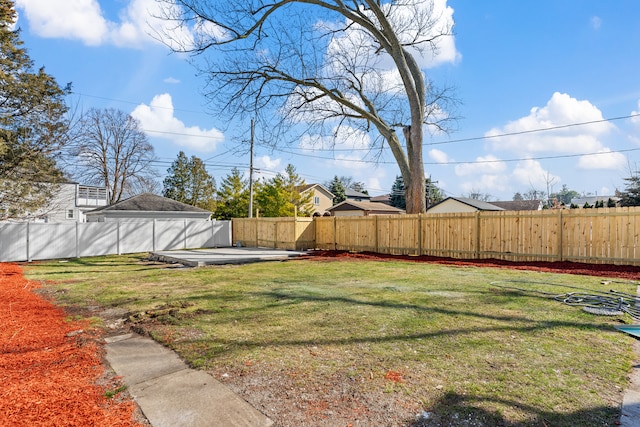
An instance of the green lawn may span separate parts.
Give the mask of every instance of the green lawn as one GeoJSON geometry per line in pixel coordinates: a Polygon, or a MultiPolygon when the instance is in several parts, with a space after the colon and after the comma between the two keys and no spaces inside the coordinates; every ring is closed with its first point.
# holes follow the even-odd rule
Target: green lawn
{"type": "Polygon", "coordinates": [[[564,293],[576,290],[567,286],[603,291],[610,289],[635,294],[637,284],[616,282],[603,285],[597,277],[551,274],[527,271],[399,262],[302,260],[195,269],[169,268],[144,261],[140,256],[115,256],[37,263],[24,268],[29,279],[46,281],[61,305],[126,308],[154,338],[174,349],[194,367],[209,370],[215,375],[258,367],[261,377],[288,375],[289,385],[312,389],[310,382],[342,381],[362,395],[376,394],[407,403],[407,413],[401,416],[410,421],[416,406],[454,424],[461,416],[485,421],[486,425],[584,426],[614,425],[633,360],[632,338],[613,329],[614,324],[631,322],[630,317],[599,317],[565,305],[537,292],[564,293]],[[389,371],[401,377],[401,381],[390,381],[389,371]]]}

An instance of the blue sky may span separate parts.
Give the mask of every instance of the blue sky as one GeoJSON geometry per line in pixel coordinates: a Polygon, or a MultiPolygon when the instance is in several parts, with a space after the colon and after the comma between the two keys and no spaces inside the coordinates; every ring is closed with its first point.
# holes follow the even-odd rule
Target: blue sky
{"type": "MultiPolygon", "coordinates": [[[[424,71],[436,83],[454,86],[461,103],[455,113],[460,117],[453,133],[432,135],[425,140],[425,170],[449,196],[464,196],[473,191],[490,194],[493,200],[510,200],[514,193],[533,189],[558,191],[564,185],[581,193],[607,195],[624,188],[624,180],[640,163],[640,1],[562,0],[516,1],[436,0],[454,23],[454,36],[440,49],[441,58],[424,71]]],[[[203,159],[218,182],[234,167],[247,171],[249,162],[248,151],[241,143],[249,139],[249,122],[221,123],[207,106],[202,91],[205,82],[185,56],[170,53],[168,48],[149,35],[151,27],[165,25],[149,16],[157,8],[153,0],[16,0],[21,37],[36,66],[42,66],[62,84],[72,82],[74,94],[68,101],[82,109],[114,107],[138,117],[159,159],[156,167],[163,175],[180,150],[203,159]]],[[[292,164],[307,183],[324,182],[342,174],[364,182],[371,195],[388,193],[398,172],[390,152],[383,155],[379,164],[357,161],[362,153],[310,151],[302,140],[300,146],[277,151],[257,147],[254,164],[266,178],[292,164]]]]}

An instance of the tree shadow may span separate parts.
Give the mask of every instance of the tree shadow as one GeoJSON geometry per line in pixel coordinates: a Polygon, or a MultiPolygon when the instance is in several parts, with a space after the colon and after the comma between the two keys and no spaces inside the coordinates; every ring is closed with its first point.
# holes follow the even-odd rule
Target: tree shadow
{"type": "Polygon", "coordinates": [[[562,413],[544,410],[513,400],[474,396],[470,397],[453,392],[448,392],[441,397],[431,406],[424,411],[418,419],[411,423],[409,427],[552,427],[579,427],[610,426],[619,425],[620,408],[611,406],[600,406],[566,413],[562,413]],[[497,410],[489,410],[484,407],[487,403],[493,406],[512,407],[527,415],[528,421],[514,422],[508,420],[497,410]]]}

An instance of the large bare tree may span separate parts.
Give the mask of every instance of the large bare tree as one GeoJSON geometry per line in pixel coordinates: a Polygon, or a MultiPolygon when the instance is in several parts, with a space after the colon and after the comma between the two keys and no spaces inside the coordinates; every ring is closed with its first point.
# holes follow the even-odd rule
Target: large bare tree
{"type": "MultiPolygon", "coordinates": [[[[207,96],[223,112],[236,116],[255,115],[265,121],[275,121],[264,129],[294,129],[323,143],[331,136],[344,139],[373,136],[370,148],[379,154],[385,143],[389,146],[402,174],[406,189],[407,213],[425,212],[425,177],[423,161],[423,142],[425,129],[446,130],[451,117],[446,111],[450,90],[435,88],[425,77],[423,69],[438,62],[439,43],[450,43],[452,20],[444,0],[391,0],[387,2],[376,0],[224,0],[157,0],[163,3],[164,18],[177,24],[171,32],[157,33],[173,50],[191,53],[195,63],[207,77],[207,96]],[[193,38],[184,37],[185,32],[176,29],[192,30],[193,38]]],[[[272,141],[283,142],[281,133],[272,136],[272,141]]]]}
{"type": "Polygon", "coordinates": [[[91,109],[83,115],[75,125],[70,151],[75,161],[74,176],[81,179],[83,183],[105,186],[109,193],[109,204],[116,203],[126,196],[146,191],[157,187],[157,174],[150,165],[155,159],[154,148],[148,141],[137,120],[120,110],[108,108],[106,109],[91,109]]]}

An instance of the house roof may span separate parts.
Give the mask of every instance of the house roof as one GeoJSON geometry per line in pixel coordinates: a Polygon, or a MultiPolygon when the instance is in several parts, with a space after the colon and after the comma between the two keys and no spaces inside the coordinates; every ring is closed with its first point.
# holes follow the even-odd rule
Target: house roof
{"type": "Polygon", "coordinates": [[[374,196],[370,198],[371,203],[372,202],[375,202],[384,203],[389,205],[390,203],[390,194],[383,194],[385,195],[374,196]]]}
{"type": "Polygon", "coordinates": [[[134,196],[111,205],[95,209],[86,213],[111,211],[166,212],[189,212],[210,213],[207,210],[176,201],[171,199],[149,193],[144,193],[139,195],[134,196]]]}
{"type": "Polygon", "coordinates": [[[331,191],[321,184],[316,183],[314,184],[307,184],[297,187],[297,188],[300,193],[304,193],[305,192],[315,188],[326,193],[330,198],[334,198],[334,194],[331,191]]]}
{"type": "Polygon", "coordinates": [[[439,205],[448,201],[452,200],[475,208],[482,211],[500,211],[505,209],[491,203],[482,201],[475,199],[460,197],[449,197],[431,206],[429,209],[430,210],[439,205]]]}
{"type": "Polygon", "coordinates": [[[495,205],[509,211],[519,211],[536,210],[540,210],[542,206],[542,201],[538,200],[519,200],[515,201],[501,201],[491,202],[491,204],[495,205]]]}
{"type": "Polygon", "coordinates": [[[348,198],[357,198],[370,199],[371,197],[370,195],[360,192],[357,191],[350,188],[346,188],[345,191],[345,196],[348,198]]]}
{"type": "Polygon", "coordinates": [[[384,212],[397,213],[404,212],[403,210],[386,204],[377,202],[363,201],[346,200],[328,209],[328,211],[333,211],[360,210],[370,212],[384,212]]]}

